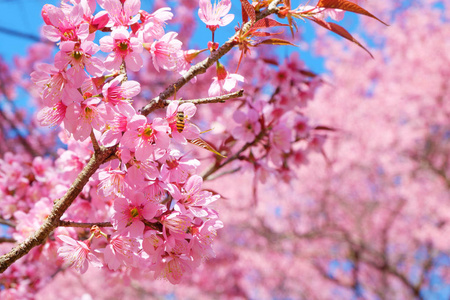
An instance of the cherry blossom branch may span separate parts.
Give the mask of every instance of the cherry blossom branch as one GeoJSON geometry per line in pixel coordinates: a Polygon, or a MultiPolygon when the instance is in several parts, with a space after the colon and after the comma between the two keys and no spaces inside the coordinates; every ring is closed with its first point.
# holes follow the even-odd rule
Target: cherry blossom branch
{"type": "Polygon", "coordinates": [[[0,237],[0,243],[15,243],[16,241],[15,239],[7,237],[0,237]]]}
{"type": "Polygon", "coordinates": [[[96,152],[100,151],[100,147],[96,139],[95,135],[93,131],[91,131],[90,136],[91,141],[94,149],[96,152]]]}
{"type": "MultiPolygon", "coordinates": [[[[140,113],[145,116],[156,109],[164,107],[164,101],[174,94],[175,92],[180,90],[182,87],[196,76],[200,74],[204,74],[209,67],[210,67],[227,53],[235,46],[237,45],[236,38],[241,34],[238,30],[231,38],[215,51],[212,52],[210,56],[193,66],[181,77],[173,84],[170,85],[156,97],[151,100],[149,104],[148,104],[140,110],[140,113]]],[[[283,0],[275,0],[269,4],[268,8],[265,10],[256,14],[256,18],[255,22],[275,13],[278,13],[279,9],[277,6],[283,0]]],[[[250,20],[242,26],[242,32],[247,32],[254,23],[250,20]]]]}
{"type": "MultiPolygon", "coordinates": [[[[244,91],[243,89],[239,90],[239,91],[219,96],[198,99],[186,100],[181,100],[180,103],[188,103],[199,104],[218,103],[223,103],[227,100],[237,98],[243,96],[244,91]]],[[[169,104],[171,101],[164,100],[166,101],[163,101],[169,104]]]]}
{"type": "Polygon", "coordinates": [[[41,38],[35,35],[25,33],[7,28],[0,26],[0,32],[10,35],[14,37],[19,37],[28,39],[34,41],[38,42],[42,42],[41,38]]]}
{"type": "Polygon", "coordinates": [[[32,146],[21,134],[19,130],[11,120],[4,114],[2,110],[0,110],[0,117],[4,119],[11,128],[14,132],[15,131],[20,142],[28,153],[29,153],[33,156],[35,156],[39,155],[35,149],[32,146]]]}
{"type": "Polygon", "coordinates": [[[46,239],[50,234],[60,223],[60,218],[80,193],[91,177],[95,172],[115,150],[115,147],[107,148],[102,147],[91,156],[90,160],[78,176],[77,178],[64,196],[56,201],[50,214],[39,229],[24,241],[11,250],[10,252],[0,257],[0,273],[2,273],[14,262],[26,254],[33,248],[45,242],[46,239]]]}
{"type": "MultiPolygon", "coordinates": [[[[226,100],[237,98],[243,96],[244,92],[243,88],[241,90],[227,94],[219,96],[213,97],[203,98],[197,99],[181,100],[180,99],[179,104],[186,103],[190,103],[200,105],[200,104],[221,103],[225,103],[226,100]]],[[[174,100],[165,100],[158,102],[158,104],[151,107],[148,111],[148,113],[150,113],[158,109],[165,107],[166,107],[174,100]]]]}
{"type": "Polygon", "coordinates": [[[12,221],[3,219],[4,218],[0,218],[0,224],[6,225],[10,227],[15,227],[15,225],[12,221]]]}
{"type": "Polygon", "coordinates": [[[102,222],[86,223],[70,221],[60,220],[58,224],[58,226],[65,227],[70,227],[87,228],[91,228],[92,226],[105,227],[113,227],[112,223],[110,222],[102,222]]]}
{"type": "Polygon", "coordinates": [[[210,179],[210,176],[217,171],[233,161],[237,159],[239,159],[240,155],[250,147],[258,143],[266,134],[266,130],[261,130],[261,132],[256,136],[254,141],[249,143],[247,143],[237,152],[232,156],[227,159],[224,162],[220,163],[217,160],[216,163],[212,165],[210,169],[205,172],[202,176],[203,180],[207,180],[210,179]]]}
{"type": "MultiPolygon", "coordinates": [[[[54,204],[53,209],[40,228],[24,241],[11,250],[10,252],[0,257],[0,273],[2,273],[13,263],[20,258],[25,255],[33,248],[43,243],[55,228],[59,226],[61,217],[79,194],[92,176],[96,171],[115,151],[115,147],[107,148],[102,147],[97,149],[66,194],[54,204]]],[[[238,32],[217,50],[212,52],[210,56],[203,61],[191,67],[185,75],[171,85],[157,97],[151,100],[151,102],[141,110],[141,115],[148,115],[154,105],[163,105],[165,100],[167,99],[197,75],[205,73],[207,69],[232,49],[237,44],[235,39],[239,34],[238,32]]],[[[257,21],[279,11],[277,6],[282,0],[274,0],[265,11],[257,13],[256,20],[257,21]]],[[[242,31],[245,32],[254,24],[251,20],[242,26],[242,31]]]]}

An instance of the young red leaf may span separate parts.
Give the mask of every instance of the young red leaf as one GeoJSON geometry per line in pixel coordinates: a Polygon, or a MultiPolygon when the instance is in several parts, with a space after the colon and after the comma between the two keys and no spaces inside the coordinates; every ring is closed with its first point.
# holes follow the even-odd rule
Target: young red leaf
{"type": "Polygon", "coordinates": [[[318,76],[317,74],[311,71],[307,70],[299,70],[300,73],[305,76],[313,78],[318,76]]]}
{"type": "Polygon", "coordinates": [[[243,21],[246,22],[248,21],[248,16],[252,22],[255,22],[256,20],[256,13],[254,7],[247,1],[249,0],[240,0],[242,5],[242,9],[243,21]],[[245,15],[244,13],[245,11],[245,15]]]}
{"type": "Polygon", "coordinates": [[[261,44],[281,45],[289,45],[297,47],[296,45],[291,43],[291,42],[281,39],[273,38],[269,39],[267,39],[256,44],[254,45],[257,46],[261,44]]]}
{"type": "Polygon", "coordinates": [[[256,31],[258,32],[254,32],[253,31],[252,36],[260,36],[258,37],[265,36],[270,36],[277,35],[283,33],[283,31],[276,32],[272,33],[266,32],[256,31]]]}
{"type": "Polygon", "coordinates": [[[366,10],[354,3],[346,0],[320,0],[316,7],[318,7],[336,9],[340,9],[346,11],[352,12],[368,16],[377,20],[387,26],[389,26],[389,25],[382,21],[372,14],[366,10]]]}
{"type": "Polygon", "coordinates": [[[372,58],[374,58],[372,54],[360,43],[345,29],[339,25],[335,23],[325,21],[314,17],[311,17],[307,19],[309,19],[315,22],[321,26],[331,31],[356,44],[366,51],[372,58]]]}
{"type": "Polygon", "coordinates": [[[252,27],[254,29],[268,28],[272,27],[281,26],[290,26],[287,24],[283,24],[275,20],[269,18],[265,18],[256,22],[252,27]]]}

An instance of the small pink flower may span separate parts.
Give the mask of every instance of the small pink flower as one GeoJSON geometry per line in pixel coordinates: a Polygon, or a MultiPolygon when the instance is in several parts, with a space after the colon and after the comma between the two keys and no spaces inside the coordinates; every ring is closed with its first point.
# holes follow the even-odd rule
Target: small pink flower
{"type": "Polygon", "coordinates": [[[130,102],[126,100],[128,100],[140,93],[141,90],[139,82],[131,80],[123,81],[125,75],[120,75],[115,78],[107,83],[103,86],[102,93],[104,98],[104,102],[110,103],[113,105],[118,105],[119,103],[130,102]]]}
{"type": "Polygon", "coordinates": [[[189,175],[193,173],[200,164],[198,160],[194,159],[190,159],[181,156],[181,153],[177,150],[171,150],[170,155],[169,154],[164,157],[159,161],[164,160],[164,162],[161,168],[161,179],[167,182],[180,183],[185,182],[189,175]]]}
{"type": "Polygon", "coordinates": [[[129,233],[131,237],[142,237],[144,232],[145,224],[142,222],[145,220],[149,221],[154,218],[158,207],[153,203],[146,200],[144,194],[126,189],[125,192],[127,199],[123,198],[119,198],[115,199],[113,207],[114,211],[112,218],[112,222],[114,229],[115,229],[122,233],[129,233]]]}
{"type": "Polygon", "coordinates": [[[170,255],[163,258],[159,267],[155,272],[155,278],[161,277],[166,279],[173,284],[177,284],[181,282],[184,276],[191,274],[193,266],[192,260],[193,259],[186,255],[175,256],[177,255],[170,255]]]}
{"type": "Polygon", "coordinates": [[[142,45],[138,38],[134,37],[130,37],[130,33],[124,28],[118,28],[113,30],[110,36],[106,36],[100,39],[100,50],[107,53],[111,52],[105,60],[105,67],[109,70],[119,70],[121,64],[124,60],[127,69],[137,72],[143,67],[143,60],[139,53],[142,53],[142,45]]]}
{"type": "Polygon", "coordinates": [[[131,122],[136,115],[136,111],[130,103],[126,103],[114,107],[110,105],[106,105],[105,113],[104,117],[105,125],[104,131],[105,130],[99,140],[102,145],[106,147],[110,147],[120,143],[122,137],[124,132],[128,129],[128,123],[131,122]]]}
{"type": "Polygon", "coordinates": [[[72,105],[68,106],[66,112],[65,129],[72,133],[74,138],[79,141],[84,141],[91,133],[92,129],[100,130],[104,122],[98,105],[101,101],[101,99],[97,97],[93,97],[88,99],[81,104],[77,103],[73,103],[72,105]]]}
{"type": "Polygon", "coordinates": [[[80,102],[82,99],[82,95],[72,85],[71,79],[64,70],[60,70],[49,64],[42,63],[36,65],[36,71],[31,73],[31,79],[40,89],[44,106],[52,106],[61,101],[63,101],[65,105],[70,105],[74,101],[80,102]]]}
{"type": "Polygon", "coordinates": [[[149,43],[153,42],[154,39],[160,39],[164,34],[164,28],[166,21],[172,19],[173,15],[171,12],[171,8],[167,7],[163,7],[151,14],[141,10],[140,12],[142,24],[140,28],[136,34],[141,37],[144,42],[149,43]]]}
{"type": "Polygon", "coordinates": [[[153,61],[153,65],[158,72],[160,67],[166,70],[175,70],[177,66],[178,61],[183,54],[181,50],[182,42],[177,39],[176,38],[178,34],[174,32],[168,32],[158,40],[153,42],[149,48],[147,45],[146,49],[148,49],[151,54],[153,61]]]}
{"type": "Polygon", "coordinates": [[[216,1],[213,6],[210,0],[199,0],[199,6],[198,14],[200,18],[207,26],[212,32],[221,26],[225,26],[232,22],[234,18],[234,14],[228,14],[231,8],[231,0],[221,0],[217,3],[216,1]]]}
{"type": "Polygon", "coordinates": [[[256,136],[260,133],[261,129],[261,125],[259,121],[259,115],[257,111],[253,109],[249,109],[248,113],[246,114],[238,109],[233,115],[233,118],[236,123],[241,124],[233,129],[232,134],[235,139],[240,140],[247,143],[254,141],[256,136]]]}
{"type": "Polygon", "coordinates": [[[45,5],[42,10],[42,14],[47,25],[43,25],[43,35],[53,42],[64,41],[83,41],[87,39],[89,35],[89,24],[83,22],[83,9],[81,5],[75,5],[64,10],[52,5],[45,5]]]}
{"type": "Polygon", "coordinates": [[[52,107],[45,107],[40,110],[37,115],[37,119],[41,126],[55,126],[60,124],[64,121],[66,113],[67,106],[60,102],[55,103],[52,107]]]}
{"type": "Polygon", "coordinates": [[[60,69],[64,69],[68,66],[71,66],[67,73],[76,88],[80,87],[86,78],[87,77],[84,71],[86,69],[91,76],[98,77],[102,75],[104,71],[103,61],[93,55],[98,52],[99,48],[97,45],[90,41],[85,41],[80,43],[71,41],[62,42],[60,46],[61,51],[55,55],[55,66],[60,69]]]}
{"type": "Polygon", "coordinates": [[[74,267],[81,274],[86,272],[90,264],[96,267],[102,267],[102,263],[100,261],[91,251],[89,245],[89,241],[85,242],[77,241],[68,236],[62,235],[56,236],[67,245],[63,246],[58,249],[58,255],[63,258],[67,266],[74,267]]]}
{"type": "Polygon", "coordinates": [[[113,29],[120,28],[118,27],[126,28],[130,25],[136,23],[139,19],[140,0],[129,0],[125,1],[117,0],[104,0],[99,4],[108,12],[112,25],[108,24],[108,27],[112,26],[113,29]]]}
{"type": "Polygon", "coordinates": [[[218,200],[221,197],[218,195],[214,195],[210,192],[201,190],[203,182],[202,177],[197,175],[192,175],[186,182],[181,191],[181,197],[175,194],[173,198],[179,199],[179,203],[184,205],[184,207],[190,211],[194,217],[202,218],[207,217],[209,213],[206,207],[211,203],[218,200]]]}
{"type": "Polygon", "coordinates": [[[110,167],[98,173],[98,178],[100,182],[98,186],[99,190],[102,190],[104,196],[108,196],[112,194],[119,196],[121,196],[123,193],[125,185],[125,178],[126,172],[119,169],[111,169],[110,167]]]}
{"type": "Polygon", "coordinates": [[[134,266],[138,258],[136,253],[138,253],[139,243],[135,239],[129,238],[123,236],[118,234],[114,234],[111,238],[108,245],[103,251],[104,256],[104,260],[110,269],[116,271],[121,265],[130,266],[134,266]]]}
{"type": "Polygon", "coordinates": [[[121,145],[135,152],[136,159],[142,161],[149,159],[157,160],[166,154],[170,143],[170,139],[168,133],[170,129],[166,120],[159,118],[155,118],[152,123],[148,123],[146,117],[137,114],[128,124],[128,129],[124,134],[121,140],[121,145]]]}
{"type": "Polygon", "coordinates": [[[224,66],[219,63],[217,65],[217,77],[213,77],[213,81],[208,91],[208,96],[213,97],[223,95],[231,92],[235,89],[237,85],[237,81],[244,82],[244,77],[238,74],[231,74],[226,71],[224,66]]]}
{"type": "Polygon", "coordinates": [[[183,144],[187,144],[187,139],[193,139],[198,138],[200,133],[200,129],[195,125],[188,121],[195,115],[197,109],[195,105],[191,103],[184,103],[179,105],[178,101],[172,101],[169,105],[166,112],[166,119],[170,127],[171,131],[171,135],[174,141],[183,144]],[[184,128],[180,132],[178,128],[176,124],[181,122],[184,124],[184,128]],[[180,116],[180,112],[181,113],[183,120],[179,120],[180,116]]]}

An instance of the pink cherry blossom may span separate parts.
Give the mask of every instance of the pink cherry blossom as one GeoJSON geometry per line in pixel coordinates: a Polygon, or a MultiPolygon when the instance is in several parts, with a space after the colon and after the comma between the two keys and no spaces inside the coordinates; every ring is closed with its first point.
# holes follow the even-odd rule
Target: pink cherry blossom
{"type": "Polygon", "coordinates": [[[167,182],[181,183],[185,182],[189,175],[193,174],[195,170],[200,164],[199,160],[194,159],[190,159],[181,156],[181,153],[177,150],[171,150],[170,154],[168,154],[159,160],[164,162],[161,168],[161,179],[167,182]]]}
{"type": "Polygon", "coordinates": [[[138,252],[139,244],[137,240],[132,238],[128,238],[118,234],[115,234],[110,238],[108,246],[103,250],[104,258],[105,262],[111,270],[116,270],[120,268],[118,267],[125,266],[131,267],[136,266],[138,261],[138,257],[136,253],[138,252]]]}
{"type": "Polygon", "coordinates": [[[112,27],[113,29],[122,28],[128,28],[129,25],[136,23],[139,19],[139,15],[138,15],[141,3],[140,0],[129,0],[125,1],[117,0],[102,0],[99,4],[108,12],[110,20],[108,27],[112,27]]]}
{"type": "Polygon", "coordinates": [[[81,274],[86,272],[90,264],[96,267],[100,267],[103,265],[98,258],[92,253],[89,245],[89,241],[85,242],[75,240],[68,236],[62,235],[58,235],[57,237],[66,244],[58,249],[58,254],[64,261],[67,266],[73,267],[81,274]]]}
{"type": "Polygon", "coordinates": [[[151,202],[147,201],[143,193],[127,190],[126,188],[125,193],[126,198],[118,197],[120,198],[115,199],[113,207],[114,211],[112,218],[113,225],[116,230],[124,234],[129,233],[131,237],[143,237],[145,226],[143,222],[144,220],[151,221],[155,215],[157,210],[157,206],[151,202]]]}
{"type": "Polygon", "coordinates": [[[171,8],[167,7],[163,7],[155,11],[154,13],[150,14],[144,11],[140,11],[142,24],[137,34],[142,37],[142,40],[146,43],[151,43],[155,39],[160,39],[164,34],[164,26],[168,20],[172,19],[173,15],[171,12],[171,8]]]}
{"type": "Polygon", "coordinates": [[[72,81],[64,70],[60,70],[49,64],[38,64],[35,71],[30,75],[32,80],[39,88],[41,92],[43,103],[46,106],[54,106],[58,101],[63,101],[65,105],[70,105],[74,101],[80,102],[82,100],[82,96],[72,84],[72,81]]]}
{"type": "Polygon", "coordinates": [[[51,107],[45,107],[40,110],[37,115],[37,119],[39,123],[43,126],[55,126],[60,124],[64,121],[66,113],[67,108],[66,104],[65,106],[62,102],[57,102],[56,104],[51,107]]]}
{"type": "Polygon", "coordinates": [[[166,120],[159,118],[155,118],[152,123],[148,123],[146,118],[142,116],[135,116],[128,124],[129,130],[125,132],[121,140],[121,145],[135,152],[135,155],[138,160],[143,161],[149,159],[157,160],[167,153],[167,149],[170,143],[170,139],[168,135],[169,127],[166,120]]]}
{"type": "Polygon", "coordinates": [[[89,24],[83,22],[83,9],[81,5],[75,5],[68,10],[64,10],[51,5],[46,5],[43,9],[42,14],[46,16],[46,23],[48,24],[43,26],[43,35],[53,42],[64,41],[74,41],[74,42],[86,40],[89,34],[89,24]]]}
{"type": "Polygon", "coordinates": [[[235,122],[239,124],[238,126],[233,129],[232,133],[233,137],[244,142],[248,143],[254,141],[255,137],[260,133],[261,129],[261,125],[259,121],[259,115],[257,111],[253,109],[249,109],[248,113],[246,114],[238,109],[233,115],[233,118],[235,122]]]}
{"type": "Polygon", "coordinates": [[[143,67],[143,61],[140,55],[142,51],[142,45],[138,38],[134,37],[130,37],[130,33],[124,28],[118,28],[113,30],[110,36],[106,36],[100,39],[100,48],[103,52],[110,53],[105,61],[105,67],[109,70],[118,70],[123,61],[129,70],[137,72],[143,67]]]}
{"type": "Polygon", "coordinates": [[[73,84],[76,88],[80,87],[86,78],[85,69],[92,76],[100,76],[103,74],[104,70],[103,62],[98,58],[92,55],[98,52],[99,48],[97,45],[90,41],[84,41],[80,43],[70,41],[62,42],[60,46],[61,51],[55,55],[55,66],[61,70],[71,66],[67,73],[71,78],[73,84]]]}
{"type": "Polygon", "coordinates": [[[158,40],[153,42],[149,47],[147,46],[146,48],[151,54],[153,61],[153,65],[158,72],[160,67],[166,70],[175,70],[177,66],[177,62],[183,54],[181,50],[182,42],[175,38],[179,35],[175,32],[168,32],[158,40]]]}
{"type": "Polygon", "coordinates": [[[99,186],[99,190],[102,190],[104,197],[112,194],[119,196],[123,195],[123,192],[125,188],[125,178],[126,172],[118,169],[113,169],[109,168],[99,172],[98,177],[100,181],[99,186]]]}
{"type": "Polygon", "coordinates": [[[126,100],[131,100],[132,98],[140,93],[140,84],[136,81],[130,80],[124,81],[124,75],[120,75],[115,78],[104,85],[102,91],[104,101],[113,105],[117,105],[120,103],[129,102],[126,100]]]}
{"type": "Polygon", "coordinates": [[[105,126],[104,131],[100,137],[99,142],[103,145],[108,147],[113,146],[119,143],[121,139],[123,134],[128,128],[128,123],[132,121],[137,115],[135,110],[130,103],[123,103],[123,104],[113,107],[109,105],[105,105],[105,113],[103,117],[104,118],[105,126]]]}
{"type": "Polygon", "coordinates": [[[80,104],[78,103],[74,103],[66,108],[66,113],[65,128],[71,133],[76,140],[84,141],[90,134],[93,129],[100,130],[104,122],[100,110],[102,107],[98,105],[101,101],[101,99],[97,97],[87,99],[80,104]]]}
{"type": "Polygon", "coordinates": [[[213,77],[213,81],[210,86],[207,94],[211,97],[223,95],[232,92],[236,87],[238,81],[244,82],[244,77],[238,74],[234,74],[228,73],[222,65],[219,62],[217,65],[217,76],[213,77]]]}
{"type": "Polygon", "coordinates": [[[228,14],[231,8],[231,0],[219,0],[218,4],[215,0],[214,4],[211,3],[211,0],[200,0],[199,2],[200,8],[199,6],[198,14],[200,18],[207,26],[212,32],[221,26],[225,26],[232,22],[234,18],[234,14],[228,14]]]}

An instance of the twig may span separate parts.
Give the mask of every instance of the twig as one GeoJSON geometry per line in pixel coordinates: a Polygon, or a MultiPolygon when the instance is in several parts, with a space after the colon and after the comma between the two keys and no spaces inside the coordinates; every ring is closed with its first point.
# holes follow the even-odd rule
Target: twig
{"type": "MultiPolygon", "coordinates": [[[[185,103],[202,104],[219,103],[223,103],[227,100],[240,97],[243,96],[244,91],[243,89],[239,90],[239,91],[220,96],[212,97],[197,99],[183,100],[179,100],[179,104],[185,103]]],[[[175,100],[162,100],[164,101],[160,101],[158,105],[151,106],[148,111],[148,113],[150,113],[157,109],[162,108],[167,106],[172,102],[175,100]]]]}
{"type": "Polygon", "coordinates": [[[14,227],[16,226],[13,221],[2,219],[4,218],[0,218],[0,224],[6,225],[10,227],[14,227]]]}
{"type": "Polygon", "coordinates": [[[15,239],[7,237],[0,237],[0,243],[15,243],[16,241],[15,239]]]}
{"type": "Polygon", "coordinates": [[[112,227],[114,226],[110,223],[112,222],[103,222],[89,223],[85,223],[69,221],[60,220],[58,224],[58,226],[67,227],[72,227],[87,228],[91,228],[92,226],[105,227],[112,227]]]}
{"type": "Polygon", "coordinates": [[[42,41],[38,36],[30,34],[25,33],[7,28],[0,26],[0,32],[11,35],[15,37],[19,37],[29,39],[38,42],[42,42],[42,41]]]}
{"type": "Polygon", "coordinates": [[[96,139],[95,135],[93,131],[91,131],[90,136],[91,141],[94,149],[96,153],[97,152],[100,151],[100,147],[96,139]]]}

